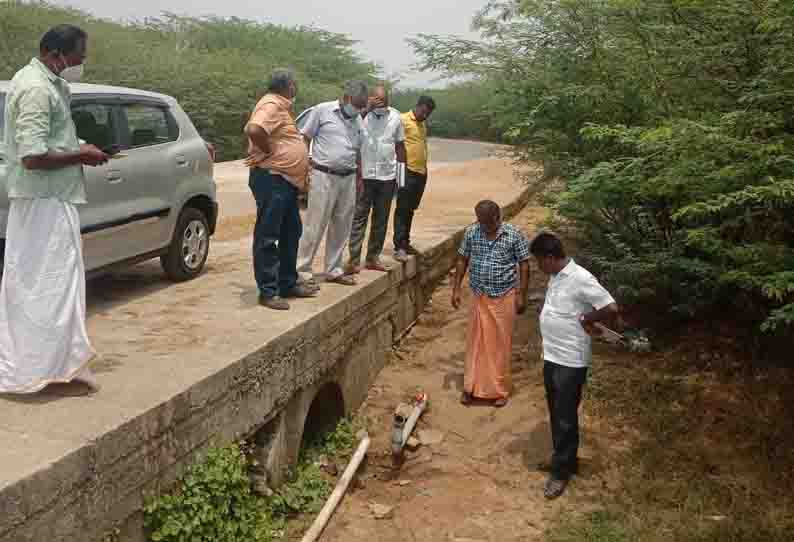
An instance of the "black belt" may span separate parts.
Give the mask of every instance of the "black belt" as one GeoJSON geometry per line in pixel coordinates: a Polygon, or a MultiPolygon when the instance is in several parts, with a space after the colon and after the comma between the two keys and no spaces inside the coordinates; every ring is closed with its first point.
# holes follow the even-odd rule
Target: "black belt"
{"type": "Polygon", "coordinates": [[[335,170],[319,164],[312,164],[312,167],[317,170],[324,173],[336,176],[346,177],[355,174],[357,170],[351,169],[339,170],[335,170]]]}

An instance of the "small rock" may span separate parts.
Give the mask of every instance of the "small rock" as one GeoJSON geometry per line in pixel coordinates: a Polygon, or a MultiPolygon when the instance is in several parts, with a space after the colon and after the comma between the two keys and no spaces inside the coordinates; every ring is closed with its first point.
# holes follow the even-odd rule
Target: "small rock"
{"type": "Polygon", "coordinates": [[[421,443],[418,439],[414,437],[410,437],[407,441],[405,447],[407,447],[409,450],[414,451],[418,449],[421,445],[421,443]]]}
{"type": "Polygon", "coordinates": [[[383,520],[392,519],[394,516],[394,507],[392,507],[375,503],[369,504],[369,506],[372,513],[376,520],[383,520]]]}
{"type": "Polygon", "coordinates": [[[711,521],[718,522],[722,522],[728,519],[727,516],[721,515],[715,515],[714,516],[710,516],[706,517],[711,521]]]}
{"type": "Polygon", "coordinates": [[[422,445],[431,446],[441,444],[444,440],[445,437],[443,433],[433,430],[420,430],[418,433],[418,437],[422,445]]]}
{"type": "Polygon", "coordinates": [[[401,487],[405,487],[411,484],[412,482],[409,480],[400,480],[395,484],[401,487]]]}

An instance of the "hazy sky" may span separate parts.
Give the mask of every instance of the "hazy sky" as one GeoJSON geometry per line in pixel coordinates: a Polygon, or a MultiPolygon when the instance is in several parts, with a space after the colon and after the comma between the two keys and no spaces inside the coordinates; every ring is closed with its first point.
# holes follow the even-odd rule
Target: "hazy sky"
{"type": "MultiPolygon", "coordinates": [[[[357,48],[365,57],[384,66],[386,73],[407,72],[416,61],[412,49],[404,42],[405,38],[421,33],[455,34],[473,37],[470,28],[471,18],[488,0],[402,0],[381,2],[360,0],[282,0],[275,1],[217,0],[172,0],[165,2],[157,0],[55,0],[55,4],[77,7],[98,16],[119,19],[135,19],[157,15],[164,10],[180,14],[234,16],[287,25],[313,25],[330,31],[347,34],[361,42],[357,48]]],[[[435,79],[433,74],[406,73],[404,80],[406,84],[425,84],[435,79]]]]}

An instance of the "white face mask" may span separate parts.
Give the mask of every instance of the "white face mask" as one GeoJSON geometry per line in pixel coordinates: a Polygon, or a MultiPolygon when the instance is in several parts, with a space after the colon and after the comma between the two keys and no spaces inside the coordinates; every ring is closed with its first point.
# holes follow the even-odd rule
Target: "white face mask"
{"type": "Polygon", "coordinates": [[[345,113],[345,114],[348,118],[352,118],[358,115],[360,115],[361,110],[351,104],[348,103],[343,105],[343,109],[345,113]]]}
{"type": "Polygon", "coordinates": [[[73,66],[68,66],[67,62],[63,56],[60,57],[66,66],[60,73],[60,77],[67,81],[71,83],[76,83],[80,81],[84,73],[84,64],[81,64],[73,66]]]}

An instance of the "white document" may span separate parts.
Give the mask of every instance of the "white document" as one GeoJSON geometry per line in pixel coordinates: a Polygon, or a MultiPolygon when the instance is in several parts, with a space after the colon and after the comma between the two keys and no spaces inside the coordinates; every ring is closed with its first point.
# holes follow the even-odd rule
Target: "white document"
{"type": "Polygon", "coordinates": [[[406,164],[402,162],[397,162],[397,184],[399,189],[404,188],[405,184],[406,170],[406,164]]]}

